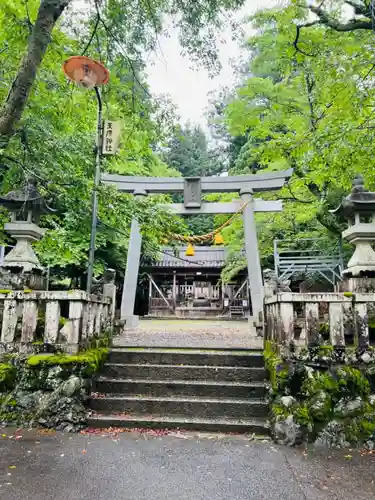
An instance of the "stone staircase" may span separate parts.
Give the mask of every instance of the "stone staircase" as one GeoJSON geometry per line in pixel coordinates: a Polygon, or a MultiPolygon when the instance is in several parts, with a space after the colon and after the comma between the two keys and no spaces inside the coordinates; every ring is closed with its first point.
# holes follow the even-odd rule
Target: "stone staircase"
{"type": "Polygon", "coordinates": [[[267,433],[266,421],[268,409],[264,399],[266,391],[264,362],[261,351],[251,350],[174,348],[118,347],[111,350],[108,360],[101,375],[94,383],[94,391],[89,401],[89,426],[103,428],[112,427],[144,428],[144,427],[226,432],[249,432],[263,435],[267,433]]]}

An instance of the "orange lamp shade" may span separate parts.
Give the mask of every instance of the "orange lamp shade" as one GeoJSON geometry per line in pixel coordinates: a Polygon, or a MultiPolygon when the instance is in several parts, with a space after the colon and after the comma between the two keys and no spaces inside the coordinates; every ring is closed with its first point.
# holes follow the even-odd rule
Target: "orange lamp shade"
{"type": "Polygon", "coordinates": [[[78,86],[89,89],[106,84],[109,80],[109,72],[104,65],[99,62],[84,56],[72,56],[65,61],[63,65],[63,70],[66,76],[71,80],[75,82],[78,86]]]}

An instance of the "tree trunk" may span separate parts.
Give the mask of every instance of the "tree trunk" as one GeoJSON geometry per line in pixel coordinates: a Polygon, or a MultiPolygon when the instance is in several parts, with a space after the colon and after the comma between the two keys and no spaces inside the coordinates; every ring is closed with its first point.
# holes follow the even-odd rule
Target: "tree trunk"
{"type": "Polygon", "coordinates": [[[27,103],[28,98],[36,77],[37,73],[49,44],[50,44],[52,31],[58,19],[71,0],[41,0],[37,18],[32,30],[26,51],[21,62],[16,76],[13,82],[5,103],[0,107],[0,147],[6,145],[10,137],[13,135],[15,127],[20,120],[27,103]]]}

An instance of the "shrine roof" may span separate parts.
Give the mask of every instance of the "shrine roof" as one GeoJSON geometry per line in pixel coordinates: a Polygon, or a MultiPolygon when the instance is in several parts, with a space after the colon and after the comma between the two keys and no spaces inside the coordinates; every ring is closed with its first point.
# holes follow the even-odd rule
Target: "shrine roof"
{"type": "Polygon", "coordinates": [[[205,268],[222,268],[225,264],[226,258],[229,250],[225,247],[219,246],[194,246],[195,255],[190,257],[185,256],[186,246],[177,249],[177,256],[180,258],[175,258],[175,250],[172,248],[165,247],[161,250],[164,252],[160,254],[160,259],[152,263],[152,266],[164,268],[187,268],[191,267],[196,269],[200,267],[205,268]]]}

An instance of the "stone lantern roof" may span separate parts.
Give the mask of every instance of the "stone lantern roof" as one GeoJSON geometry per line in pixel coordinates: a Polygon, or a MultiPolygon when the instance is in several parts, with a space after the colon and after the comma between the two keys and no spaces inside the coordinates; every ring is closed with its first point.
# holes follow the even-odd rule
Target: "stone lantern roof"
{"type": "Polygon", "coordinates": [[[341,205],[336,209],[330,212],[338,215],[342,214],[347,218],[351,218],[356,213],[366,215],[370,215],[375,214],[375,192],[368,191],[364,186],[363,176],[359,174],[355,176],[355,177],[352,183],[352,190],[350,194],[342,200],[341,205]]]}
{"type": "Polygon", "coordinates": [[[36,185],[36,180],[32,178],[28,182],[24,187],[10,192],[0,197],[0,205],[3,206],[13,213],[24,214],[26,217],[28,212],[31,212],[36,215],[41,215],[39,214],[54,212],[54,210],[49,207],[42,196],[39,192],[36,185]]]}

